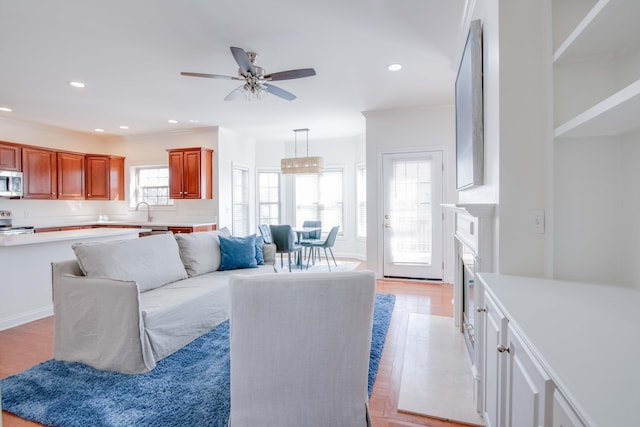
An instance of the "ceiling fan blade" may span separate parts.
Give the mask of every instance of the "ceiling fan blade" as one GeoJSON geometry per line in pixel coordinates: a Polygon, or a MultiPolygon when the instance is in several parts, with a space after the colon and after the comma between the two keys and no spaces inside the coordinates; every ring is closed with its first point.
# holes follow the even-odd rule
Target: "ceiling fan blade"
{"type": "Polygon", "coordinates": [[[186,72],[181,72],[180,74],[184,76],[198,77],[209,78],[228,79],[235,80],[244,80],[238,77],[220,75],[210,74],[200,73],[186,72]]]}
{"type": "Polygon", "coordinates": [[[296,96],[289,92],[276,86],[271,85],[267,83],[263,83],[263,87],[270,93],[276,96],[280,97],[289,101],[296,99],[296,96]]]}
{"type": "Polygon", "coordinates": [[[246,52],[242,48],[236,47],[229,47],[240,69],[242,74],[244,75],[248,74],[255,75],[253,67],[249,58],[246,52]]]}
{"type": "Polygon", "coordinates": [[[244,86],[245,85],[241,85],[228,94],[224,99],[225,101],[229,101],[237,99],[242,94],[244,86]]]}
{"type": "Polygon", "coordinates": [[[282,80],[294,79],[313,76],[317,74],[313,68],[307,68],[305,69],[301,69],[291,70],[273,73],[265,75],[264,78],[267,80],[275,81],[282,80]]]}

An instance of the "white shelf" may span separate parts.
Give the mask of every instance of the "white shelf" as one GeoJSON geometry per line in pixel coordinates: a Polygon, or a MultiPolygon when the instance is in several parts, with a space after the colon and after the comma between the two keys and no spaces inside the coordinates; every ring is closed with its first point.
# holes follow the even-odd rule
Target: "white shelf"
{"type": "Polygon", "coordinates": [[[574,61],[607,56],[614,56],[629,50],[637,50],[640,46],[640,25],[638,25],[638,17],[640,17],[640,0],[599,0],[580,23],[555,52],[553,57],[554,63],[574,61]]]}
{"type": "Polygon", "coordinates": [[[554,137],[574,137],[607,136],[622,134],[640,127],[638,116],[640,109],[640,79],[628,86],[556,128],[554,132],[554,137]]]}
{"type": "MultiPolygon", "coordinates": [[[[640,16],[640,0],[599,0],[591,9],[555,52],[553,58],[555,64],[573,62],[585,62],[587,67],[590,60],[623,58],[633,52],[640,50],[640,26],[637,21],[640,16]]],[[[619,135],[640,127],[637,115],[640,110],[640,75],[636,75],[637,80],[555,128],[554,137],[570,138],[619,135]]]]}

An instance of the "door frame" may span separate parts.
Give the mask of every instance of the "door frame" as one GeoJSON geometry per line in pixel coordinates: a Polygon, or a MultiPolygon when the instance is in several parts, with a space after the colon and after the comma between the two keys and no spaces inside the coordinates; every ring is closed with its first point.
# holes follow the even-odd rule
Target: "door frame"
{"type": "MultiPolygon", "coordinates": [[[[384,197],[383,192],[384,186],[383,159],[385,155],[414,153],[423,152],[440,152],[442,157],[442,165],[447,164],[447,157],[448,150],[447,146],[441,145],[431,145],[423,147],[413,147],[390,150],[379,151],[377,157],[378,180],[377,187],[379,196],[377,199],[376,226],[378,229],[376,245],[377,249],[376,272],[379,278],[384,278],[384,233],[382,229],[384,225],[384,197]]],[[[442,261],[446,266],[447,257],[445,251],[446,221],[442,220],[442,239],[441,243],[442,261]]],[[[442,171],[442,198],[444,203],[447,195],[446,190],[447,186],[446,169],[442,171]]],[[[443,268],[443,274],[442,283],[446,282],[446,269],[443,268]]],[[[406,279],[409,280],[424,281],[421,279],[406,279]]]]}

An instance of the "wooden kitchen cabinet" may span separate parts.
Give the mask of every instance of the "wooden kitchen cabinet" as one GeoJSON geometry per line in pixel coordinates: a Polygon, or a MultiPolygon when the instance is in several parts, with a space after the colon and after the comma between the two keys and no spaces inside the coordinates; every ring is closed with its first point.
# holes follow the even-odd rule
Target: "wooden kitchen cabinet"
{"type": "Polygon", "coordinates": [[[57,199],[57,156],[55,151],[33,147],[22,147],[21,151],[24,177],[23,192],[23,198],[28,199],[57,199]]]}
{"type": "Polygon", "coordinates": [[[91,200],[124,200],[125,196],[124,191],[124,157],[107,155],[86,155],[86,199],[91,200]]]}
{"type": "Polygon", "coordinates": [[[169,177],[170,199],[212,199],[212,158],[213,150],[200,147],[195,148],[188,148],[168,150],[169,156],[169,177]]]}
{"type": "Polygon", "coordinates": [[[0,170],[11,171],[22,171],[21,156],[21,151],[20,146],[13,144],[0,141],[0,170]]]}
{"type": "Polygon", "coordinates": [[[77,153],[57,152],[57,199],[85,199],[85,155],[77,153]]]}

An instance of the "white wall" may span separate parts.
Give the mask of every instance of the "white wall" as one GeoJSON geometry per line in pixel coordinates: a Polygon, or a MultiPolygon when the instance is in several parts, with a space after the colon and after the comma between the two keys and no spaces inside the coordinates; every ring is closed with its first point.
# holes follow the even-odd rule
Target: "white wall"
{"type": "MultiPolygon", "coordinates": [[[[381,231],[383,222],[381,215],[382,196],[380,192],[382,187],[381,166],[382,154],[403,151],[442,150],[445,169],[443,203],[456,203],[455,182],[455,113],[453,106],[438,106],[384,111],[373,111],[365,112],[366,122],[367,202],[367,267],[382,277],[382,268],[381,231]]],[[[450,284],[453,280],[453,232],[451,222],[447,221],[443,230],[445,271],[444,280],[450,284]]]]}
{"type": "Polygon", "coordinates": [[[550,193],[552,174],[550,147],[551,117],[549,110],[551,103],[551,52],[549,3],[544,1],[520,0],[505,1],[493,0],[478,0],[471,17],[483,21],[485,157],[485,185],[459,192],[460,203],[497,203],[495,259],[494,270],[501,273],[537,276],[549,275],[549,257],[551,233],[537,234],[530,231],[530,210],[543,208],[551,223],[553,214],[550,193]]]}

